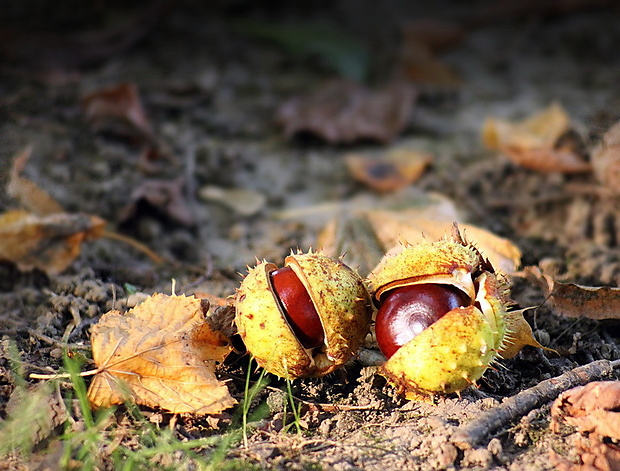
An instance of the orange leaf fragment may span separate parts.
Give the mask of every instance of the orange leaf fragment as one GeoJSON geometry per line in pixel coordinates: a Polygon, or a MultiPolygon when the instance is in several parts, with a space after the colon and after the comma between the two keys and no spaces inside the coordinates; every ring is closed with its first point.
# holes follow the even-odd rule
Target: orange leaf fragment
{"type": "Polygon", "coordinates": [[[614,193],[618,193],[620,188],[620,122],[614,125],[606,132],[601,143],[595,149],[592,153],[592,164],[594,173],[599,182],[614,193]]]}
{"type": "Polygon", "coordinates": [[[581,173],[591,171],[591,167],[581,154],[579,143],[570,138],[570,118],[564,109],[557,103],[553,103],[549,107],[530,117],[520,122],[511,122],[494,118],[487,118],[482,128],[482,142],[488,149],[501,151],[518,165],[541,172],[581,173]]]}
{"type": "Polygon", "coordinates": [[[170,296],[158,293],[153,295],[125,314],[115,311],[106,313],[92,331],[93,358],[99,370],[88,389],[88,397],[93,407],[108,407],[132,399],[138,404],[165,409],[174,413],[216,414],[234,405],[236,401],[231,397],[225,384],[217,379],[215,372],[216,364],[222,361],[230,351],[228,340],[224,335],[211,329],[205,318],[205,304],[193,296],[170,296]]]}
{"type": "Polygon", "coordinates": [[[68,267],[79,254],[82,242],[101,237],[104,231],[105,221],[98,217],[89,215],[60,213],[44,216],[38,216],[23,210],[16,210],[0,214],[0,260],[6,260],[15,263],[21,271],[26,271],[38,268],[49,274],[58,274],[68,267]]]}
{"type": "Polygon", "coordinates": [[[346,156],[346,163],[353,178],[365,184],[372,189],[381,192],[389,192],[397,190],[406,186],[417,180],[433,159],[429,154],[409,149],[401,149],[390,150],[384,158],[373,158],[357,154],[350,154],[346,156]]]}
{"type": "Polygon", "coordinates": [[[415,88],[409,83],[398,81],[373,91],[355,81],[344,80],[330,80],[313,93],[306,96],[296,97],[283,104],[277,112],[277,122],[283,127],[285,135],[289,138],[299,133],[305,132],[313,134],[332,144],[351,143],[361,140],[370,140],[386,143],[397,137],[407,126],[417,94],[415,88]]]}
{"type": "Polygon", "coordinates": [[[41,216],[65,212],[60,204],[46,192],[31,181],[21,176],[25,166],[32,153],[32,146],[27,146],[24,150],[17,154],[14,158],[10,174],[10,179],[7,188],[7,194],[18,201],[21,207],[37,215],[41,216]]]}

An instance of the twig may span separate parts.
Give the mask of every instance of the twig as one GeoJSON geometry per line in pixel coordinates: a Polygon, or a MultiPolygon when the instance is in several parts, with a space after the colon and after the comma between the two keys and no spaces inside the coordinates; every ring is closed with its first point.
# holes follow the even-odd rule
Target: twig
{"type": "Polygon", "coordinates": [[[531,411],[554,399],[562,392],[571,388],[597,380],[611,373],[613,369],[620,366],[620,359],[612,362],[606,360],[599,360],[574,369],[560,376],[546,380],[531,388],[521,392],[505,401],[499,406],[485,413],[477,419],[465,425],[458,428],[451,438],[452,442],[461,449],[468,449],[482,442],[503,426],[525,415],[531,411]]]}
{"type": "MultiPolygon", "coordinates": [[[[39,374],[33,373],[28,376],[32,379],[52,380],[53,379],[66,379],[71,377],[71,373],[43,374],[39,374]]],[[[86,377],[96,375],[102,370],[98,368],[79,373],[78,376],[82,377],[86,377]]]]}
{"type": "Polygon", "coordinates": [[[116,232],[108,231],[104,231],[103,237],[114,240],[122,242],[127,244],[146,255],[148,257],[156,264],[162,264],[165,260],[145,245],[138,241],[130,237],[120,234],[116,232]]]}
{"type": "Polygon", "coordinates": [[[59,340],[54,339],[42,333],[30,328],[27,329],[28,334],[40,340],[55,346],[63,349],[74,350],[91,350],[91,346],[71,343],[67,343],[59,340]]]}

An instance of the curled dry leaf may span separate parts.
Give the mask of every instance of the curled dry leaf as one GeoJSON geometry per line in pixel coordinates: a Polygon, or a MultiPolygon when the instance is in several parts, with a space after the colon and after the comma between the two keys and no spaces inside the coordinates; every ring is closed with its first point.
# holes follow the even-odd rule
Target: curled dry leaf
{"type": "Polygon", "coordinates": [[[596,147],[592,153],[592,164],[594,173],[599,182],[609,190],[616,194],[620,192],[620,122],[611,127],[604,136],[601,143],[596,147]]]}
{"type": "Polygon", "coordinates": [[[591,171],[591,167],[582,154],[579,143],[570,131],[570,119],[565,110],[559,104],[554,103],[544,110],[520,122],[510,122],[494,118],[487,118],[482,128],[482,140],[484,145],[491,150],[497,150],[505,154],[516,164],[540,172],[578,173],[591,171]]]}
{"type": "Polygon", "coordinates": [[[551,412],[552,420],[550,426],[553,431],[559,432],[561,422],[575,427],[580,433],[589,434],[589,441],[580,441],[577,450],[584,467],[575,466],[571,469],[616,470],[620,468],[620,448],[609,440],[620,441],[620,381],[596,381],[583,386],[574,388],[561,394],[552,405],[551,412]]]}
{"type": "Polygon", "coordinates": [[[87,95],[82,98],[82,107],[86,119],[97,132],[105,131],[127,136],[150,140],[153,134],[150,122],[140,100],[136,86],[131,83],[122,83],[117,85],[97,90],[87,95]]]}
{"type": "Polygon", "coordinates": [[[579,285],[572,283],[565,283],[554,280],[551,276],[544,274],[538,267],[528,267],[525,271],[526,275],[541,286],[545,295],[552,304],[555,313],[569,317],[585,317],[598,320],[607,319],[620,319],[620,288],[602,286],[600,287],[579,285]]]}
{"type": "Polygon", "coordinates": [[[143,203],[157,210],[162,214],[182,224],[191,225],[194,223],[194,217],[192,212],[187,204],[184,193],[184,178],[179,178],[175,180],[148,180],[144,182],[139,186],[135,188],[130,197],[130,202],[122,211],[120,217],[120,222],[127,222],[140,214],[139,208],[143,203]]]}
{"type": "Polygon", "coordinates": [[[162,294],[155,294],[125,314],[115,311],[106,313],[92,331],[93,359],[99,369],[88,390],[88,396],[93,407],[108,407],[132,399],[138,404],[165,409],[174,413],[216,414],[234,405],[236,401],[231,397],[225,384],[217,379],[214,366],[225,358],[230,350],[227,338],[219,332],[212,330],[205,317],[205,303],[192,296],[169,296],[162,294]]]}
{"type": "Polygon", "coordinates": [[[10,179],[7,188],[7,194],[18,201],[22,208],[31,212],[36,215],[41,216],[64,212],[64,210],[58,202],[33,182],[21,176],[25,166],[32,153],[32,146],[27,146],[24,150],[17,154],[14,158],[10,174],[10,179]]]}
{"type": "Polygon", "coordinates": [[[563,393],[556,400],[551,409],[551,415],[554,422],[553,426],[557,429],[558,422],[564,422],[577,428],[580,433],[593,433],[616,440],[620,440],[620,381],[596,381],[583,386],[577,387],[563,393]]]}
{"type": "Polygon", "coordinates": [[[105,221],[95,216],[76,214],[59,213],[41,217],[22,210],[15,210],[0,215],[0,259],[15,263],[21,271],[25,271],[37,268],[49,274],[58,274],[68,267],[79,254],[82,242],[98,238],[103,235],[105,221]]]}
{"type": "Polygon", "coordinates": [[[523,313],[529,309],[521,309],[507,312],[505,320],[507,327],[507,341],[502,345],[498,351],[499,356],[504,359],[514,358],[521,350],[525,346],[530,346],[543,349],[558,354],[555,350],[544,347],[534,338],[532,330],[530,326],[524,318],[523,313]]]}
{"type": "Polygon", "coordinates": [[[283,127],[285,135],[289,138],[301,132],[307,132],[315,135],[332,144],[349,143],[361,140],[372,140],[384,143],[390,142],[404,130],[408,123],[417,93],[415,89],[410,83],[398,81],[387,85],[380,89],[371,90],[353,80],[330,80],[312,94],[294,98],[280,106],[277,115],[277,122],[283,127]]]}
{"type": "Polygon", "coordinates": [[[432,160],[432,155],[411,149],[391,149],[383,158],[373,158],[358,154],[350,154],[346,156],[346,163],[353,178],[365,184],[372,189],[379,192],[391,192],[409,185],[417,180],[432,160]]]}

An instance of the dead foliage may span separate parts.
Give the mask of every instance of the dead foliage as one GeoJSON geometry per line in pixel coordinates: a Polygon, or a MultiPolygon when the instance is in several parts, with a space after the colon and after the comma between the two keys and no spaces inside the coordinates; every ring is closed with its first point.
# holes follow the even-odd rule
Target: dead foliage
{"type": "Polygon", "coordinates": [[[103,237],[105,221],[96,216],[81,214],[58,213],[47,216],[40,216],[20,210],[15,210],[0,214],[0,260],[14,262],[21,271],[28,271],[34,269],[39,269],[49,274],[58,274],[65,270],[80,253],[82,242],[103,237]]]}
{"type": "Polygon", "coordinates": [[[591,158],[594,174],[599,182],[608,190],[614,194],[618,194],[620,190],[620,123],[615,123],[606,133],[603,138],[601,143],[593,150],[591,158]]]}
{"type": "Polygon", "coordinates": [[[392,82],[378,89],[372,90],[354,80],[329,80],[317,90],[307,95],[293,98],[279,107],[276,122],[283,128],[285,136],[289,138],[299,133],[310,133],[332,144],[347,144],[362,140],[367,140],[388,143],[398,136],[407,126],[417,93],[414,87],[409,83],[401,81],[392,82]]]}
{"type": "Polygon", "coordinates": [[[571,132],[570,119],[566,111],[558,103],[554,103],[545,109],[521,121],[512,122],[495,118],[487,118],[482,128],[482,142],[489,149],[498,151],[506,155],[516,164],[529,169],[541,172],[578,173],[591,171],[591,167],[582,152],[582,146],[576,134],[571,132]]]}
{"type": "Polygon", "coordinates": [[[231,397],[225,384],[218,380],[215,374],[215,368],[230,352],[228,339],[219,332],[212,330],[205,318],[207,304],[192,296],[169,296],[162,294],[154,294],[125,314],[115,310],[106,313],[92,330],[92,342],[93,358],[98,369],[88,391],[88,396],[93,407],[108,407],[131,399],[138,404],[165,409],[174,413],[216,414],[234,405],[236,401],[231,397]]]}
{"type": "Polygon", "coordinates": [[[96,132],[105,132],[139,140],[149,141],[154,137],[151,125],[139,96],[137,88],[133,83],[121,83],[93,91],[82,98],[82,108],[86,120],[96,132]]]}
{"type": "Polygon", "coordinates": [[[140,209],[142,204],[149,206],[170,219],[185,225],[192,225],[194,222],[194,216],[188,204],[184,193],[185,181],[182,177],[172,180],[147,180],[135,188],[131,194],[129,203],[124,207],[119,218],[122,223],[127,222],[140,216],[140,209]]]}
{"type": "Polygon", "coordinates": [[[587,436],[588,440],[577,439],[577,452],[582,463],[571,463],[555,455],[555,461],[562,465],[563,469],[586,469],[606,471],[612,471],[620,468],[620,447],[616,444],[620,438],[620,381],[597,381],[567,391],[560,395],[551,408],[551,429],[557,433],[561,432],[561,424],[566,424],[574,427],[580,433],[587,436]]]}
{"type": "Polygon", "coordinates": [[[528,277],[542,287],[543,292],[553,307],[555,313],[568,317],[583,317],[597,320],[608,319],[620,319],[620,288],[604,286],[587,286],[557,281],[550,276],[545,274],[537,267],[527,267],[525,272],[528,277]]]}
{"type": "Polygon", "coordinates": [[[409,185],[419,179],[426,168],[432,162],[432,155],[410,149],[394,149],[387,152],[385,156],[375,158],[359,154],[348,154],[345,158],[347,166],[352,177],[366,185],[371,189],[381,193],[395,191],[409,185]]]}

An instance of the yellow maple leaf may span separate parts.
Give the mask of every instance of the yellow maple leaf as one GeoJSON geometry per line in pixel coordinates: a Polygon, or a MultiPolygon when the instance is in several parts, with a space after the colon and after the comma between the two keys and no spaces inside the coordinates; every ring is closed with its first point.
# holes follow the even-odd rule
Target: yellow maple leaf
{"type": "Polygon", "coordinates": [[[138,404],[166,409],[174,413],[216,414],[234,405],[236,401],[231,397],[225,384],[217,379],[214,369],[217,363],[222,361],[230,351],[228,340],[224,335],[211,329],[206,320],[204,307],[200,300],[192,296],[170,296],[158,293],[151,296],[142,303],[124,314],[114,310],[106,313],[92,331],[93,359],[99,369],[89,388],[88,397],[93,407],[108,407],[132,399],[138,404]]]}

